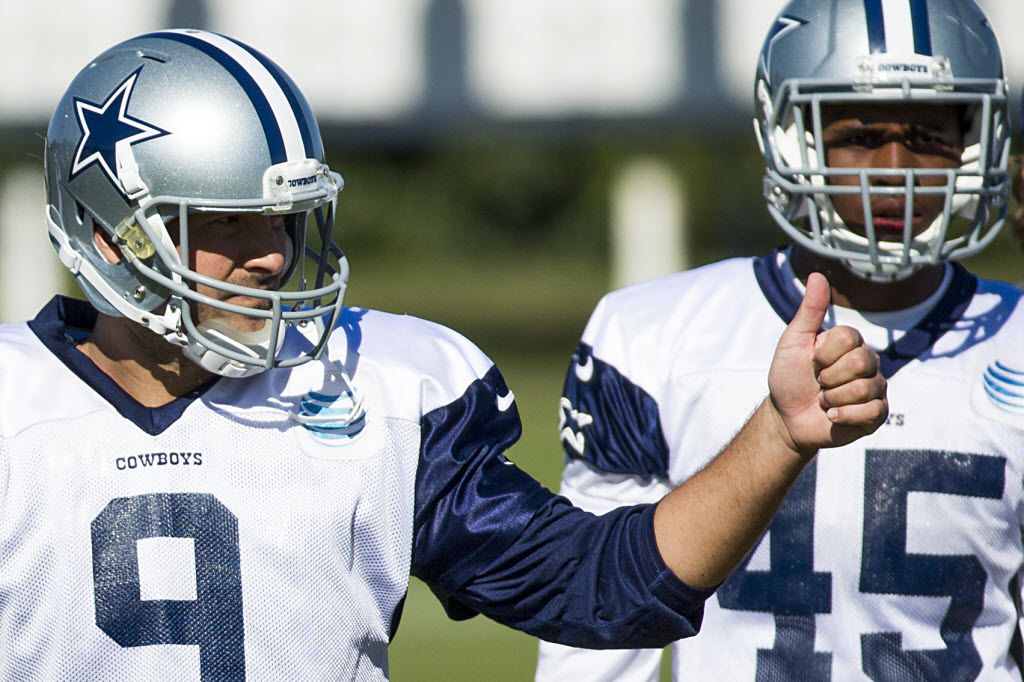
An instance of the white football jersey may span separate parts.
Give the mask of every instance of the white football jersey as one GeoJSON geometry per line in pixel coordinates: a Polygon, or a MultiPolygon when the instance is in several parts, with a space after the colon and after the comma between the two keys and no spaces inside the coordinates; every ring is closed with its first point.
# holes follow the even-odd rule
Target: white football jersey
{"type": "MultiPolygon", "coordinates": [[[[937,294],[909,311],[864,315],[834,307],[825,325],[854,324],[881,357],[892,414],[877,432],[848,446],[820,452],[794,485],[759,546],[708,602],[701,634],[672,646],[675,680],[783,681],[869,680],[1020,680],[1022,659],[1020,635],[1024,453],[1024,315],[1019,308],[1020,292],[1009,285],[979,279],[953,264],[937,294]]],[[[560,426],[567,460],[562,492],[577,504],[601,514],[619,505],[653,500],[695,474],[724,447],[767,392],[767,372],[777,340],[803,295],[783,252],[765,258],[731,260],[637,285],[608,295],[596,308],[568,371],[560,426]]],[[[656,680],[661,651],[590,652],[542,643],[538,680],[656,680]]]]}
{"type": "MultiPolygon", "coordinates": [[[[410,571],[429,582],[454,617],[482,613],[526,631],[582,646],[624,637],[649,645],[658,631],[692,635],[699,624],[703,594],[674,581],[653,545],[652,507],[635,507],[611,524],[572,507],[521,472],[503,454],[521,433],[513,396],[493,364],[470,342],[441,326],[408,317],[348,308],[323,358],[292,369],[276,369],[245,379],[220,379],[161,408],[143,408],[74,348],[96,321],[88,304],[57,298],[30,323],[0,326],[0,680],[377,680],[388,677],[387,646],[398,624],[410,571]],[[598,536],[610,538],[607,555],[631,558],[621,584],[596,585],[610,571],[588,545],[598,536]],[[572,576],[556,569],[568,560],[583,568],[572,576]],[[631,620],[639,608],[649,615],[642,623],[631,620]],[[577,595],[594,593],[590,609],[577,595]],[[608,628],[605,617],[627,626],[608,628]]],[[[311,343],[295,327],[289,330],[284,353],[311,343]]]]}

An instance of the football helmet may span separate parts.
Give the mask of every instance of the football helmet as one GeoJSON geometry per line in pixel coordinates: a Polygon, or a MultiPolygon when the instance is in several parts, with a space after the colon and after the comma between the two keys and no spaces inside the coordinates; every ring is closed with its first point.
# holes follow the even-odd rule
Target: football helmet
{"type": "Polygon", "coordinates": [[[46,134],[45,167],[48,233],[61,260],[74,275],[92,304],[104,314],[127,317],[184,349],[184,354],[207,370],[225,376],[247,376],[270,368],[295,366],[321,355],[340,312],[348,277],[347,261],[332,237],[336,202],[343,178],[327,167],[317,123],[303,94],[283,70],[260,52],[231,38],[199,30],[166,30],[135,37],[102,53],[76,76],[54,111],[46,134]],[[203,277],[188,258],[189,217],[207,213],[250,213],[283,217],[288,237],[283,284],[278,291],[242,286],[203,277]],[[223,320],[195,321],[197,304],[265,321],[258,331],[240,332],[223,320]],[[314,342],[282,355],[286,328],[294,324],[315,329],[314,342]],[[94,231],[102,230],[121,251],[121,262],[110,264],[94,243],[94,231]],[[228,302],[235,295],[259,301],[253,308],[228,302]],[[217,291],[213,297],[197,292],[199,284],[217,291]],[[179,238],[176,245],[168,231],[169,222],[179,238]]]}
{"type": "Polygon", "coordinates": [[[769,31],[761,52],[755,86],[755,130],[766,162],[765,193],[770,214],[796,242],[821,255],[838,259],[864,278],[884,281],[905,278],[924,265],[971,256],[991,243],[1006,219],[1010,183],[1007,169],[1011,131],[1008,116],[1007,91],[999,48],[988,20],[973,0],[793,0],[786,5],[769,31]],[[953,105],[964,111],[964,148],[958,169],[881,168],[843,168],[828,166],[822,138],[822,108],[837,104],[899,104],[903,103],[953,105]],[[871,207],[874,198],[897,196],[906,208],[901,241],[888,241],[877,238],[871,207]],[[944,196],[944,211],[921,234],[913,235],[912,218],[914,197],[944,196]],[[864,233],[850,229],[836,211],[832,200],[841,194],[859,195],[865,211],[864,233]]]}

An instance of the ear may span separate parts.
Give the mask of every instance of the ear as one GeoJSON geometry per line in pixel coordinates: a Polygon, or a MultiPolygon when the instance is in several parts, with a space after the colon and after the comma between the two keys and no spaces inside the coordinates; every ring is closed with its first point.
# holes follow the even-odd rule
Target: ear
{"type": "Polygon", "coordinates": [[[110,235],[98,225],[94,225],[94,233],[93,240],[95,245],[100,253],[107,262],[111,264],[118,264],[123,260],[120,251],[111,239],[110,235]]]}

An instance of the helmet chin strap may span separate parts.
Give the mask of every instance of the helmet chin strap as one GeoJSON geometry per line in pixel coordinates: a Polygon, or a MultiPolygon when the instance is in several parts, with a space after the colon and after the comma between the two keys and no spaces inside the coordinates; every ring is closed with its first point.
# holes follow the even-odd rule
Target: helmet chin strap
{"type": "MultiPolygon", "coordinates": [[[[841,263],[856,275],[871,281],[900,281],[908,278],[923,267],[924,263],[909,262],[905,264],[881,262],[876,266],[873,262],[848,259],[840,259],[841,263]]],[[[841,249],[870,255],[869,242],[867,238],[850,230],[840,223],[827,230],[827,239],[841,249]]],[[[928,229],[913,238],[910,245],[910,253],[922,254],[930,251],[932,242],[940,231],[942,219],[940,215],[928,229]]],[[[902,242],[897,242],[878,240],[876,244],[879,253],[897,258],[903,254],[904,246],[902,242]]]]}
{"type": "Polygon", "coordinates": [[[261,363],[269,355],[275,357],[283,345],[286,331],[284,322],[280,323],[276,347],[272,352],[268,352],[273,329],[273,322],[267,319],[259,330],[248,332],[237,330],[223,319],[212,319],[200,323],[197,327],[203,337],[250,358],[257,364],[249,365],[238,362],[227,357],[195,338],[190,338],[188,344],[183,349],[185,356],[209,372],[231,378],[242,378],[260,373],[265,370],[261,363]]]}

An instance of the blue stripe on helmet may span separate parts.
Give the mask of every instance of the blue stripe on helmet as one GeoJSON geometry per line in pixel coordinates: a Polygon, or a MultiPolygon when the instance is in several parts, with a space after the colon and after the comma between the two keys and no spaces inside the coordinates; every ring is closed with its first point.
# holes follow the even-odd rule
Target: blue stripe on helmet
{"type": "Polygon", "coordinates": [[[915,53],[929,56],[933,55],[927,0],[910,0],[915,53]]]}
{"type": "Polygon", "coordinates": [[[307,158],[316,158],[316,151],[314,147],[310,126],[294,88],[279,66],[259,51],[229,36],[221,36],[244,49],[263,65],[276,81],[285,95],[295,117],[302,139],[307,158]]]}
{"type": "Polygon", "coordinates": [[[869,49],[871,54],[885,53],[887,51],[885,25],[882,4],[882,0],[864,0],[865,11],[866,15],[869,44],[869,49]]]}
{"type": "Polygon", "coordinates": [[[139,37],[142,38],[159,38],[179,42],[198,49],[212,58],[229,72],[243,89],[255,108],[266,137],[272,164],[282,163],[288,160],[281,130],[267,97],[251,75],[236,60],[213,45],[202,40],[186,34],[166,32],[154,32],[139,37]]]}

